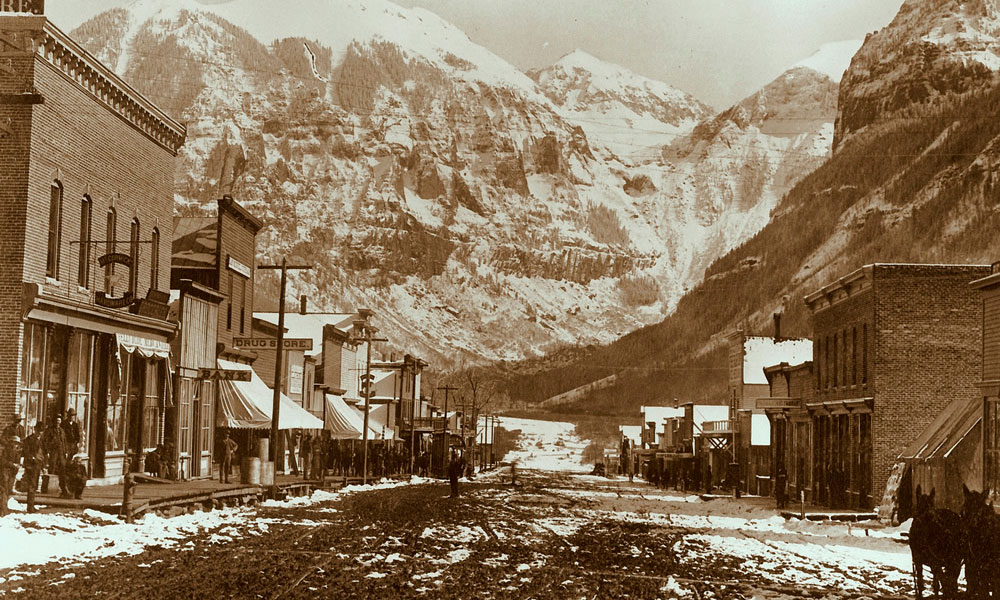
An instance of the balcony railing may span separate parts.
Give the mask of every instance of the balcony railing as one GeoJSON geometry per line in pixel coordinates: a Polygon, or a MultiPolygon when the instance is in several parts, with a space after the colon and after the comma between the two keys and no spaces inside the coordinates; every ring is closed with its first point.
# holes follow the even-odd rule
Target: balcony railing
{"type": "Polygon", "coordinates": [[[718,434],[727,434],[735,432],[735,423],[731,420],[723,420],[721,421],[708,421],[703,423],[703,433],[707,435],[718,434]]]}

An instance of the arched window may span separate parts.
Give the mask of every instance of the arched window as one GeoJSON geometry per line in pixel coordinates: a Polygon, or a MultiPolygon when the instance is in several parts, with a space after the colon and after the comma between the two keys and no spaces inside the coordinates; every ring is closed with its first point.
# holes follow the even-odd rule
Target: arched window
{"type": "Polygon", "coordinates": [[[50,206],[48,240],[46,275],[57,280],[59,276],[59,265],[61,236],[63,189],[62,184],[57,180],[52,183],[50,194],[50,206]]]}
{"type": "MultiPolygon", "coordinates": [[[[116,211],[112,206],[107,213],[106,242],[106,254],[110,254],[116,251],[116,240],[117,218],[116,211]]],[[[113,296],[115,292],[113,285],[114,265],[112,262],[105,267],[105,286],[104,284],[105,295],[113,296]]]]}
{"type": "Polygon", "coordinates": [[[158,290],[159,264],[159,256],[160,234],[158,228],[153,228],[151,236],[151,261],[150,284],[150,290],[158,290]]]}
{"type": "Polygon", "coordinates": [[[130,248],[131,268],[129,274],[129,291],[135,296],[137,292],[138,269],[140,225],[138,219],[136,218],[131,221],[130,236],[130,248]]]}
{"type": "Polygon", "coordinates": [[[80,287],[89,288],[90,283],[89,278],[90,247],[92,220],[92,208],[93,204],[90,196],[84,195],[81,204],[79,247],[79,257],[78,284],[80,287]]]}

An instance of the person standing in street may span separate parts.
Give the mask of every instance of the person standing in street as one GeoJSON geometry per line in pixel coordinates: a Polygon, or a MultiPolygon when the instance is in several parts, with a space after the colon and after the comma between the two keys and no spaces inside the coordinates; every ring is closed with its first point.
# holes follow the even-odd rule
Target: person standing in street
{"type": "Polygon", "coordinates": [[[457,454],[453,451],[451,454],[451,458],[448,467],[448,471],[451,493],[449,497],[453,498],[457,498],[459,494],[458,480],[463,467],[461,462],[458,458],[457,454]]]}
{"type": "Polygon", "coordinates": [[[226,429],[222,443],[222,463],[220,467],[220,482],[228,483],[232,468],[232,459],[238,448],[238,444],[230,438],[229,431],[226,429]]]}
{"type": "MultiPolygon", "coordinates": [[[[67,444],[65,432],[62,426],[62,415],[57,413],[43,433],[42,438],[42,444],[46,457],[46,466],[50,475],[55,474],[58,478],[61,498],[70,498],[65,479],[65,459],[67,452],[67,444]]],[[[47,491],[47,487],[43,482],[43,492],[47,491]]]]}

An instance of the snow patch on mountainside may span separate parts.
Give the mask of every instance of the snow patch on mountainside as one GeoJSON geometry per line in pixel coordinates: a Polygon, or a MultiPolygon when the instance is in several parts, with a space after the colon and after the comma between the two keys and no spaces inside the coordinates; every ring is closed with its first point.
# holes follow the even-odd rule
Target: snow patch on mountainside
{"type": "Polygon", "coordinates": [[[851,59],[862,46],[863,40],[845,40],[847,41],[834,42],[825,44],[812,55],[792,66],[794,67],[806,67],[828,76],[835,82],[839,83],[850,64],[851,59]]]}
{"type": "Polygon", "coordinates": [[[565,116],[581,126],[593,146],[606,148],[619,158],[634,162],[644,162],[658,157],[658,148],[691,131],[700,119],[708,115],[708,108],[690,95],[665,83],[643,77],[623,67],[599,59],[578,49],[546,68],[529,73],[548,97],[562,109],[565,116]]]}

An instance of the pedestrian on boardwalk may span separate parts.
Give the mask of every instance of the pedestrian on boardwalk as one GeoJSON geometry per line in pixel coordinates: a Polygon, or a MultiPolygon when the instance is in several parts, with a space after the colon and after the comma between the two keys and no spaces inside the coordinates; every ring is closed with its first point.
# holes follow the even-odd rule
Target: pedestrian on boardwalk
{"type": "Polygon", "coordinates": [[[779,466],[775,479],[775,495],[778,510],[786,508],[787,500],[787,474],[783,466],[779,466]]]}
{"type": "Polygon", "coordinates": [[[75,409],[69,408],[66,412],[66,418],[62,424],[65,435],[67,448],[66,453],[65,464],[69,465],[73,458],[79,450],[79,447],[82,440],[82,432],[81,425],[77,417],[75,409]]]}
{"type": "Polygon", "coordinates": [[[238,444],[230,438],[229,431],[226,429],[222,443],[222,462],[220,470],[220,482],[228,483],[231,473],[232,459],[238,448],[238,444]]]}
{"type": "Polygon", "coordinates": [[[26,439],[26,435],[22,417],[19,415],[15,415],[12,421],[3,431],[2,436],[6,438],[13,437],[17,437],[22,440],[26,439]]]}
{"type": "MultiPolygon", "coordinates": [[[[70,497],[65,480],[65,460],[68,445],[66,439],[65,432],[62,426],[62,416],[56,413],[42,435],[42,446],[46,456],[46,466],[50,475],[56,475],[59,481],[60,497],[66,498],[70,497]]],[[[47,485],[43,480],[43,492],[47,492],[47,485]]]]}
{"type": "Polygon", "coordinates": [[[288,435],[289,443],[289,458],[291,473],[294,477],[299,475],[299,469],[296,457],[297,451],[297,447],[301,438],[301,430],[295,430],[288,435]]]}
{"type": "Polygon", "coordinates": [[[314,480],[318,480],[321,484],[325,482],[325,469],[326,447],[326,441],[318,435],[313,442],[312,454],[311,475],[314,480]]]}
{"type": "Polygon", "coordinates": [[[40,475],[45,463],[45,457],[38,432],[35,431],[25,438],[22,449],[22,461],[24,472],[22,481],[26,489],[27,503],[27,511],[31,513],[35,512],[34,505],[35,498],[38,487],[40,475]]]}
{"type": "Polygon", "coordinates": [[[462,462],[458,458],[457,454],[453,451],[451,455],[451,459],[448,466],[448,473],[450,482],[451,494],[449,497],[453,498],[457,498],[459,494],[458,480],[463,468],[462,462]]]}
{"type": "Polygon", "coordinates": [[[74,456],[68,467],[66,468],[67,486],[70,492],[75,499],[81,499],[88,479],[87,469],[79,457],[74,456]]]}
{"type": "Polygon", "coordinates": [[[0,439],[0,516],[5,516],[8,512],[8,505],[14,482],[18,469],[18,456],[20,452],[20,438],[13,435],[3,435],[0,439]]]}
{"type": "Polygon", "coordinates": [[[711,467],[710,465],[706,467],[704,482],[704,488],[706,494],[711,494],[713,487],[713,476],[711,467]]]}
{"type": "Polygon", "coordinates": [[[308,480],[310,476],[311,455],[312,449],[312,440],[311,435],[307,432],[302,437],[300,443],[300,456],[302,467],[301,471],[304,480],[308,480]]]}

